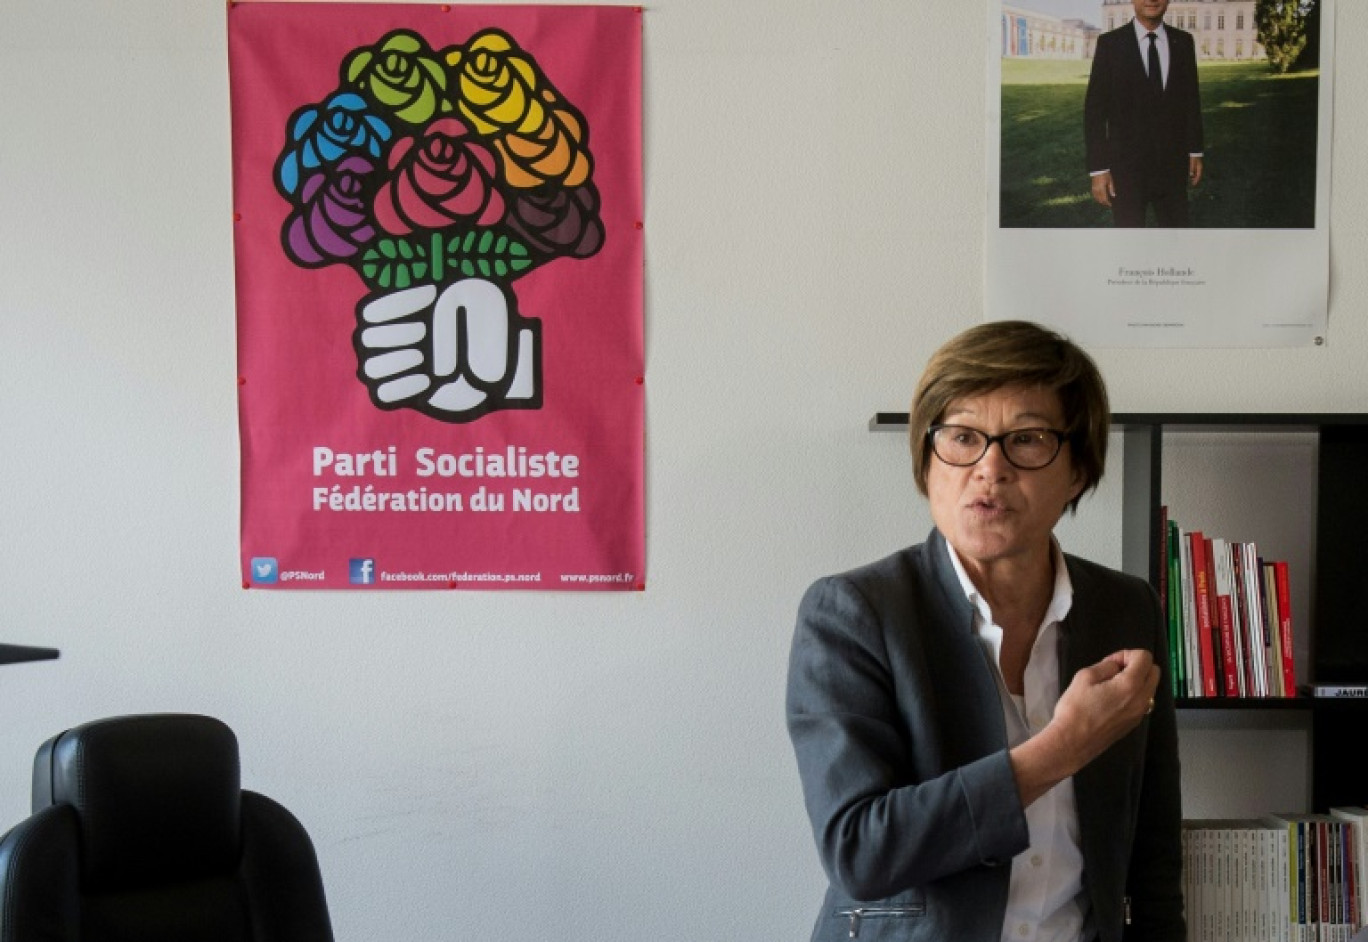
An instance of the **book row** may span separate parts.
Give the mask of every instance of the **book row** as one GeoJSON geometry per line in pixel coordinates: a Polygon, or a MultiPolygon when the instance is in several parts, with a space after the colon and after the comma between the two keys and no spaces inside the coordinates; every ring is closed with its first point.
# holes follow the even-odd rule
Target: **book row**
{"type": "Polygon", "coordinates": [[[1197,819],[1183,822],[1184,887],[1189,942],[1347,942],[1364,925],[1368,904],[1364,876],[1368,861],[1368,806],[1330,808],[1330,814],[1275,814],[1256,819],[1197,819]]]}
{"type": "Polygon", "coordinates": [[[1160,590],[1169,625],[1170,680],[1175,697],[1294,697],[1297,693],[1293,654],[1289,575],[1286,561],[1264,559],[1254,543],[1207,536],[1200,530],[1186,530],[1168,516],[1167,507],[1161,508],[1161,522],[1166,538],[1161,541],[1160,590]]]}

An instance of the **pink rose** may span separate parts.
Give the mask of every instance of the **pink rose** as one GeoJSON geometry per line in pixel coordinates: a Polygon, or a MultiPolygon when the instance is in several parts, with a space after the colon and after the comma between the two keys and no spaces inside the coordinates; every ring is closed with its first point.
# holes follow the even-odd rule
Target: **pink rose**
{"type": "Polygon", "coordinates": [[[428,126],[421,139],[411,137],[398,140],[390,152],[388,164],[392,177],[377,190],[373,206],[375,219],[382,229],[393,235],[405,235],[417,229],[441,229],[463,221],[476,227],[496,223],[504,214],[504,199],[495,187],[497,162],[494,155],[486,146],[472,136],[464,124],[453,118],[442,118],[428,126]]]}

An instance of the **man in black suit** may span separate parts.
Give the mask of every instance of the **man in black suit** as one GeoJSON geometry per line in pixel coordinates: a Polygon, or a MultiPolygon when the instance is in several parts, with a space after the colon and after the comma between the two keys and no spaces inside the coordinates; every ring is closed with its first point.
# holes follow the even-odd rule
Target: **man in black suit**
{"type": "Polygon", "coordinates": [[[1085,101],[1085,139],[1093,199],[1111,208],[1116,227],[1144,227],[1148,208],[1152,206],[1159,227],[1186,227],[1189,223],[1187,186],[1196,186],[1202,178],[1202,125],[1195,46],[1191,33],[1163,24],[1169,0],[1132,0],[1135,15],[1133,21],[1098,38],[1085,101]]]}

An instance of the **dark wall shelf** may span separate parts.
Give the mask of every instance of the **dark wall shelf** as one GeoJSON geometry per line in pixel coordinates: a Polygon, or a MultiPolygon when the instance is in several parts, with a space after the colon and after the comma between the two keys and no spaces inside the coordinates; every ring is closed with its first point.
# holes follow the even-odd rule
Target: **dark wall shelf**
{"type": "Polygon", "coordinates": [[[50,648],[0,644],[0,665],[54,659],[58,658],[60,653],[57,649],[50,648]]]}
{"type": "Polygon", "coordinates": [[[909,423],[909,414],[905,412],[876,412],[869,422],[869,430],[874,431],[906,431],[909,423]]]}
{"type": "Polygon", "coordinates": [[[1269,710],[1306,712],[1312,709],[1315,702],[1311,698],[1299,697],[1286,698],[1280,697],[1210,697],[1204,698],[1178,697],[1175,701],[1177,708],[1181,710],[1227,710],[1248,711],[1269,710]]]}

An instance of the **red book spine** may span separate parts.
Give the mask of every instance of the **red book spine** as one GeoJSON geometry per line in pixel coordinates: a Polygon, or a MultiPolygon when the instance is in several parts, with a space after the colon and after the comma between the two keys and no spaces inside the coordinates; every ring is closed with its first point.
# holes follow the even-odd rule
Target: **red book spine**
{"type": "Polygon", "coordinates": [[[1203,537],[1201,531],[1190,531],[1189,538],[1191,550],[1196,614],[1198,622],[1198,639],[1201,662],[1202,694],[1205,698],[1219,696],[1217,689],[1216,652],[1213,648],[1212,627],[1209,602],[1210,587],[1207,578],[1203,537]]]}
{"type": "Polygon", "coordinates": [[[1327,824],[1332,833],[1332,848],[1334,855],[1332,866],[1332,878],[1337,891],[1335,899],[1335,921],[1343,926],[1349,924],[1351,914],[1347,894],[1350,878],[1347,852],[1348,848],[1345,839],[1345,827],[1343,823],[1332,821],[1327,824]]]}
{"type": "Polygon", "coordinates": [[[1234,646],[1233,634],[1230,630],[1229,611],[1223,623],[1219,599],[1219,584],[1216,569],[1217,564],[1212,538],[1203,538],[1203,563],[1207,573],[1208,599],[1213,636],[1213,648],[1217,658],[1216,666],[1218,695],[1238,696],[1237,662],[1234,646]]]}
{"type": "Polygon", "coordinates": [[[1293,696],[1296,691],[1292,641],[1292,632],[1288,568],[1286,561],[1274,561],[1274,570],[1278,611],[1277,616],[1282,645],[1282,667],[1284,688],[1288,696],[1293,696]]]}
{"type": "Polygon", "coordinates": [[[1223,674],[1225,696],[1239,696],[1239,679],[1237,675],[1239,668],[1235,654],[1235,644],[1230,596],[1218,593],[1217,600],[1221,642],[1223,674]]]}

